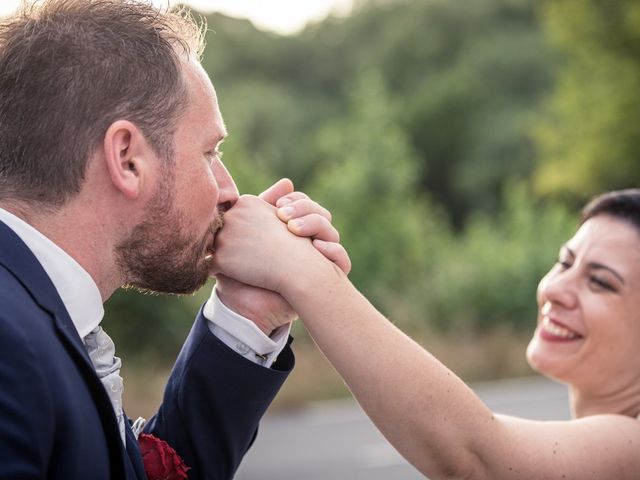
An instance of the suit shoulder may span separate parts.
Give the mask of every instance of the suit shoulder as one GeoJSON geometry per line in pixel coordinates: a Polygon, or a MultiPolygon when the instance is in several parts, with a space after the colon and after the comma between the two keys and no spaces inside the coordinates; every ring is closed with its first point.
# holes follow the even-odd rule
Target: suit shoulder
{"type": "Polygon", "coordinates": [[[13,294],[14,295],[24,292],[24,294],[28,295],[28,293],[24,286],[12,272],[8,269],[4,265],[0,264],[0,297],[7,300],[11,298],[13,294]]]}
{"type": "Polygon", "coordinates": [[[40,321],[40,317],[48,316],[37,304],[29,292],[21,282],[9,271],[4,266],[0,265],[0,333],[0,342],[6,343],[11,330],[15,330],[16,334],[22,333],[25,336],[25,329],[33,327],[37,325],[43,325],[47,323],[40,321]]]}

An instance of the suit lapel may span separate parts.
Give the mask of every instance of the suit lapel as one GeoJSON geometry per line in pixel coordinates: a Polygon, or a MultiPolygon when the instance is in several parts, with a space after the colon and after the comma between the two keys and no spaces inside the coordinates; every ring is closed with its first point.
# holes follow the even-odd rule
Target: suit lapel
{"type": "Polygon", "coordinates": [[[137,446],[138,443],[127,419],[126,424],[126,429],[125,433],[126,437],[126,450],[128,463],[127,464],[127,470],[129,474],[128,478],[135,476],[138,480],[145,480],[147,479],[141,455],[140,450],[137,446]]]}
{"type": "Polygon", "coordinates": [[[87,384],[97,407],[108,445],[113,479],[120,479],[128,478],[124,472],[124,451],[114,411],[108,396],[101,382],[97,376],[89,357],[68,313],[52,282],[36,258],[20,238],[4,223],[0,221],[0,262],[26,289],[31,295],[35,303],[51,315],[56,329],[63,344],[70,354],[87,384]]]}

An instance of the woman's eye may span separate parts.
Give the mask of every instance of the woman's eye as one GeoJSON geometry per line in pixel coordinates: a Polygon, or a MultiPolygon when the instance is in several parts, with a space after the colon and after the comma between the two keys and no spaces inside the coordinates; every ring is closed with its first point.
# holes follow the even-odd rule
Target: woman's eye
{"type": "Polygon", "coordinates": [[[560,266],[562,270],[566,270],[571,267],[571,263],[570,262],[566,260],[558,259],[556,263],[560,266]]]}
{"type": "Polygon", "coordinates": [[[600,278],[596,276],[591,276],[590,279],[591,283],[595,285],[596,287],[610,291],[615,291],[614,287],[606,281],[605,281],[600,278]]]}

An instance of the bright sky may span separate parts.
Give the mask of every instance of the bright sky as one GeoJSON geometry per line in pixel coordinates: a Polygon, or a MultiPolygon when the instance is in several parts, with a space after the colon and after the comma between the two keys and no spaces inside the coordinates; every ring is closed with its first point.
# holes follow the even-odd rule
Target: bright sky
{"type": "MultiPolygon", "coordinates": [[[[167,1],[172,5],[176,3],[185,3],[203,12],[218,11],[234,17],[248,18],[259,28],[272,30],[281,33],[293,33],[299,30],[308,22],[322,19],[331,13],[346,14],[351,8],[352,0],[182,0],[182,2],[174,0],[151,0],[158,5],[166,5],[167,1]]],[[[21,0],[0,0],[0,15],[7,15],[17,8],[21,0]]]]}

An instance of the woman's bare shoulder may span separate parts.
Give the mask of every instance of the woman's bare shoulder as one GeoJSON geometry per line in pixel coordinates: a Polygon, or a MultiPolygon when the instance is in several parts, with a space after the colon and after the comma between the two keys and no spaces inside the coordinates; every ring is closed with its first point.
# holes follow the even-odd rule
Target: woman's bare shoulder
{"type": "Polygon", "coordinates": [[[520,475],[526,474],[526,478],[598,478],[637,479],[640,468],[640,423],[636,417],[612,414],[603,414],[565,421],[536,421],[496,414],[496,420],[501,424],[504,434],[496,447],[502,451],[501,456],[504,463],[504,478],[510,478],[517,468],[520,475]]]}

